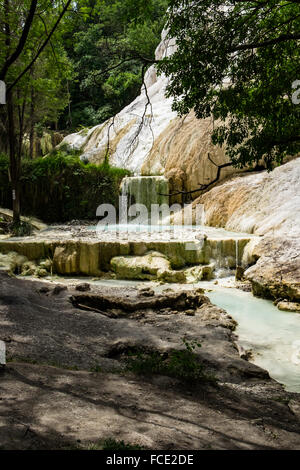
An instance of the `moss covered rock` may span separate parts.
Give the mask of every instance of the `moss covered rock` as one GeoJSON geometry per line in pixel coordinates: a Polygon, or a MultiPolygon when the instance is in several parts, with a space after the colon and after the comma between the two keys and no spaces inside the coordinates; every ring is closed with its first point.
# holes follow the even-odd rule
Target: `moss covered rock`
{"type": "Polygon", "coordinates": [[[112,258],[111,263],[111,267],[118,279],[132,279],[151,280],[155,280],[165,272],[171,271],[170,261],[163,255],[157,252],[151,252],[143,256],[121,256],[112,258]]]}
{"type": "Polygon", "coordinates": [[[214,274],[214,264],[209,264],[211,265],[198,266],[194,266],[190,268],[185,269],[184,274],[185,274],[186,282],[189,283],[193,283],[198,282],[204,280],[210,280],[213,278],[214,274]]]}

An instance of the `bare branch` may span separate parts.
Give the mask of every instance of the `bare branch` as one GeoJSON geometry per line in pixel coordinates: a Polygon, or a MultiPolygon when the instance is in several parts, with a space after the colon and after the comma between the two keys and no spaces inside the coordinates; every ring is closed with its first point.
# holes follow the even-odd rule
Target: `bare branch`
{"type": "Polygon", "coordinates": [[[257,42],[246,44],[239,45],[231,48],[229,48],[227,52],[235,52],[244,50],[255,49],[265,47],[272,45],[278,44],[282,42],[293,40],[293,41],[300,40],[300,36],[299,34],[295,35],[290,35],[286,34],[278,37],[261,42],[257,42]]]}
{"type": "Polygon", "coordinates": [[[22,52],[26,43],[27,38],[33,21],[34,16],[37,6],[37,0],[32,0],[28,14],[26,19],[22,33],[17,46],[15,50],[11,56],[6,60],[0,72],[0,80],[4,80],[6,75],[9,68],[18,58],[22,52]]]}
{"type": "Polygon", "coordinates": [[[206,190],[212,186],[214,184],[219,181],[222,169],[228,167],[232,166],[232,163],[230,162],[219,165],[216,164],[211,158],[209,152],[208,155],[208,159],[213,165],[217,167],[217,174],[215,178],[213,180],[206,184],[201,184],[199,188],[189,191],[177,191],[173,193],[165,194],[160,194],[158,195],[164,196],[168,196],[170,197],[178,195],[184,195],[193,194],[197,192],[202,192],[206,190]]]}

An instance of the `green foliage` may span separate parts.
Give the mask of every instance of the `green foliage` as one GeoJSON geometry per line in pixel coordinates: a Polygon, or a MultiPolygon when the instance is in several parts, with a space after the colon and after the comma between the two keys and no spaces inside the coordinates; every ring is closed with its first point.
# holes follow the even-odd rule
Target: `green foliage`
{"type": "Polygon", "coordinates": [[[90,371],[95,373],[99,373],[103,372],[103,368],[97,364],[96,365],[91,367],[90,370],[90,371]]]}
{"type": "Polygon", "coordinates": [[[76,78],[70,83],[71,103],[71,113],[66,110],[60,122],[62,127],[70,126],[74,130],[80,125],[93,126],[102,122],[118,112],[132,101],[139,94],[142,83],[142,67],[146,59],[150,64],[154,57],[155,50],[160,41],[161,32],[165,22],[165,15],[167,0],[100,0],[93,2],[93,8],[89,2],[81,2],[77,9],[81,13],[79,17],[73,19],[73,33],[67,31],[65,35],[68,55],[72,60],[76,73],[76,78]],[[87,15],[81,15],[84,10],[87,15]]]}
{"type": "MultiPolygon", "coordinates": [[[[54,127],[60,114],[66,107],[69,100],[68,81],[75,77],[71,61],[67,55],[64,46],[63,33],[65,27],[63,21],[51,38],[50,42],[30,68],[14,86],[12,93],[16,134],[20,139],[17,144],[19,155],[22,151],[20,143],[22,142],[25,133],[29,134],[36,125],[54,127]]],[[[62,3],[45,0],[39,3],[23,49],[18,59],[9,67],[5,77],[7,88],[14,84],[36,56],[39,48],[56,22],[61,11],[62,3]]],[[[22,33],[31,2],[26,0],[21,2],[12,0],[0,3],[0,71],[8,56],[16,49],[22,33]]],[[[8,132],[7,128],[6,107],[1,107],[0,112],[0,137],[1,135],[0,149],[7,151],[8,132]]]]}
{"type": "Polygon", "coordinates": [[[111,438],[104,440],[102,450],[113,450],[117,451],[134,450],[143,450],[143,447],[142,447],[138,445],[134,445],[126,443],[122,440],[123,441],[117,441],[111,438]]]}
{"type": "Polygon", "coordinates": [[[25,221],[20,221],[20,222],[16,224],[14,223],[11,224],[9,228],[10,231],[14,236],[18,237],[27,236],[31,235],[31,234],[33,230],[31,224],[25,221]]]}
{"type": "Polygon", "coordinates": [[[12,203],[11,188],[11,186],[9,180],[9,158],[5,155],[0,153],[0,205],[1,207],[10,208],[12,203]]]}
{"type": "Polygon", "coordinates": [[[187,341],[184,337],[182,341],[186,349],[178,350],[173,350],[168,353],[161,353],[157,351],[149,352],[143,352],[136,350],[129,353],[126,363],[127,363],[127,370],[137,374],[146,375],[159,374],[177,378],[188,383],[196,383],[197,381],[208,380],[209,378],[204,372],[203,364],[200,361],[196,353],[196,349],[201,347],[201,344],[197,340],[187,341]]]}
{"type": "MultiPolygon", "coordinates": [[[[61,222],[76,219],[95,219],[97,207],[103,203],[108,203],[118,206],[119,185],[123,177],[130,173],[126,170],[110,167],[107,161],[102,165],[85,164],[78,158],[78,152],[71,152],[65,148],[60,148],[47,157],[30,160],[22,159],[21,180],[21,212],[25,215],[35,216],[46,222],[61,222]]],[[[10,207],[11,201],[10,184],[8,180],[8,158],[0,155],[0,206],[10,207]]]]}
{"type": "Polygon", "coordinates": [[[227,153],[234,165],[241,167],[259,162],[263,158],[269,170],[276,164],[282,162],[284,156],[297,154],[300,150],[300,106],[293,104],[291,97],[293,92],[292,83],[300,77],[300,51],[299,47],[300,29],[298,0],[287,2],[275,0],[267,1],[241,1],[205,0],[198,2],[191,0],[169,0],[169,15],[168,24],[170,37],[176,37],[178,48],[174,55],[162,62],[160,70],[171,76],[167,94],[174,97],[174,109],[183,115],[194,109],[198,118],[204,118],[213,115],[221,124],[216,123],[212,142],[221,145],[226,143],[227,153]]]}
{"type": "MultiPolygon", "coordinates": [[[[34,64],[18,82],[14,89],[13,98],[15,129],[16,136],[14,140],[18,155],[24,155],[23,141],[32,152],[35,138],[44,128],[76,130],[79,126],[93,126],[106,120],[118,112],[139,94],[142,83],[142,66],[154,59],[154,52],[160,40],[161,31],[164,25],[167,0],[73,0],[53,36],[34,64]]],[[[38,6],[22,53],[9,69],[5,79],[8,86],[12,84],[33,60],[41,45],[56,22],[64,3],[42,0],[38,6]]],[[[0,69],[11,52],[15,50],[22,33],[31,4],[30,0],[18,1],[0,2],[0,69]]],[[[6,109],[0,107],[0,151],[9,152],[6,109]]]]}
{"type": "Polygon", "coordinates": [[[139,450],[143,450],[143,447],[140,446],[136,444],[132,444],[126,443],[122,440],[118,441],[112,438],[108,438],[101,442],[94,444],[90,444],[87,449],[88,450],[101,450],[112,451],[110,450],[119,451],[126,451],[139,450]]]}

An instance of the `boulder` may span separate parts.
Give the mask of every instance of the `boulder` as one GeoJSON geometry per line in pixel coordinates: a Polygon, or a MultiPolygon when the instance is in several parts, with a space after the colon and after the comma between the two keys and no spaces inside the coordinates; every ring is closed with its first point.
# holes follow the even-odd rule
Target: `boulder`
{"type": "Polygon", "coordinates": [[[213,277],[214,267],[213,263],[209,265],[203,265],[195,266],[185,269],[184,273],[185,273],[186,282],[189,283],[193,283],[198,282],[204,280],[211,280],[213,277]]]}
{"type": "Polygon", "coordinates": [[[240,281],[243,280],[244,276],[244,272],[245,272],[244,268],[240,266],[237,266],[235,276],[236,281],[240,281]]]}
{"type": "Polygon", "coordinates": [[[277,303],[277,305],[278,309],[284,311],[296,312],[300,313],[300,303],[285,301],[281,301],[277,303]]]}
{"type": "Polygon", "coordinates": [[[157,277],[160,282],[165,283],[185,283],[186,281],[185,271],[177,271],[169,269],[170,270],[159,270],[157,274],[157,277]]]}
{"type": "Polygon", "coordinates": [[[170,263],[166,257],[160,253],[156,252],[152,252],[142,256],[120,256],[112,258],[111,263],[112,270],[114,271],[118,279],[129,279],[152,280],[156,280],[159,276],[162,277],[163,273],[171,271],[170,263]]]}
{"type": "Polygon", "coordinates": [[[53,261],[55,272],[59,274],[75,274],[79,273],[78,258],[78,253],[76,249],[73,245],[65,245],[63,246],[59,246],[55,248],[53,261]]]}
{"type": "Polygon", "coordinates": [[[83,283],[76,285],[75,290],[79,291],[84,292],[91,290],[90,284],[88,283],[83,283]]]}

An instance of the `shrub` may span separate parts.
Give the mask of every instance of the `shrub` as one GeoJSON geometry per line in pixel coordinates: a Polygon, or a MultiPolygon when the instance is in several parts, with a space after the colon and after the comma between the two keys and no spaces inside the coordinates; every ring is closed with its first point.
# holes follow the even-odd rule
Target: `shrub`
{"type": "Polygon", "coordinates": [[[132,444],[126,443],[122,440],[123,441],[118,441],[114,439],[110,438],[109,438],[104,441],[102,448],[102,450],[106,450],[123,451],[128,450],[126,451],[133,450],[143,450],[143,447],[140,446],[136,444],[132,444]]]}
{"type": "MultiPolygon", "coordinates": [[[[61,148],[44,157],[32,160],[23,159],[21,170],[21,210],[22,214],[41,218],[44,222],[63,222],[74,219],[95,219],[97,206],[104,203],[112,204],[118,208],[119,185],[123,177],[130,173],[126,170],[112,167],[106,162],[101,165],[86,164],[79,159],[78,152],[70,152],[65,148],[61,148]]],[[[11,208],[11,187],[8,178],[9,159],[5,156],[0,154],[0,206],[11,208]]]]}
{"type": "MultiPolygon", "coordinates": [[[[122,441],[124,440],[118,441],[112,438],[110,438],[94,443],[90,443],[85,449],[85,450],[96,451],[102,450],[109,451],[113,450],[114,451],[126,451],[139,450],[143,450],[145,449],[137,444],[124,443],[126,442],[122,441]]],[[[78,449],[82,449],[80,446],[78,449]]]]}
{"type": "Polygon", "coordinates": [[[201,347],[201,344],[195,340],[188,342],[184,337],[182,341],[186,349],[178,350],[173,350],[167,353],[161,353],[157,351],[150,352],[132,351],[129,355],[126,361],[127,365],[127,370],[137,374],[146,375],[159,374],[177,378],[185,382],[194,383],[198,381],[206,380],[213,381],[213,378],[205,374],[203,365],[197,356],[195,349],[201,347]]]}

